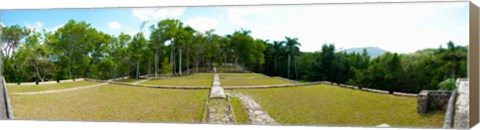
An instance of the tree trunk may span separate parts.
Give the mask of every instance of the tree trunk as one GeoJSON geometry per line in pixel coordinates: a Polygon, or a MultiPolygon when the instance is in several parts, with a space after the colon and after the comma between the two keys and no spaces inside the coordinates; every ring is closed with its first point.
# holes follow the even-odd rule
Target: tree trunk
{"type": "Polygon", "coordinates": [[[172,70],[170,71],[172,75],[174,74],[173,65],[173,46],[170,54],[170,64],[171,68],[170,69],[172,70]]]}
{"type": "Polygon", "coordinates": [[[290,79],[290,64],[291,60],[291,56],[289,53],[288,58],[288,62],[287,69],[288,67],[287,71],[288,75],[287,78],[290,79]]]}
{"type": "Polygon", "coordinates": [[[44,82],[44,79],[41,77],[40,72],[38,68],[38,66],[34,65],[34,67],[36,71],[37,77],[42,81],[40,82],[44,82]]]}
{"type": "Polygon", "coordinates": [[[226,71],[226,66],[227,58],[225,53],[224,55],[224,62],[223,67],[224,65],[224,70],[222,71],[226,71]]]}
{"type": "Polygon", "coordinates": [[[187,69],[187,74],[190,74],[190,71],[189,73],[190,69],[189,67],[191,66],[189,66],[190,64],[189,52],[189,48],[187,47],[186,49],[187,53],[186,51],[187,57],[187,64],[186,71],[187,69]]]}
{"type": "Polygon", "coordinates": [[[237,71],[237,63],[238,59],[239,58],[235,57],[234,66],[234,71],[237,71]]]}
{"type": "Polygon", "coordinates": [[[182,50],[183,49],[179,48],[179,74],[182,75],[182,50]]]}
{"type": "Polygon", "coordinates": [[[69,66],[68,64],[69,68],[69,79],[72,79],[72,66],[71,68],[72,60],[72,53],[70,53],[69,56],[69,64],[68,62],[69,66]]]}
{"type": "Polygon", "coordinates": [[[158,49],[156,49],[155,52],[154,56],[155,60],[153,61],[155,62],[154,65],[155,63],[154,67],[155,75],[154,73],[155,77],[158,77],[158,68],[159,60],[158,53],[158,49]]]}
{"type": "Polygon", "coordinates": [[[176,74],[176,69],[177,71],[176,66],[176,57],[175,53],[176,53],[174,48],[173,53],[173,73],[176,74]]]}
{"type": "Polygon", "coordinates": [[[198,57],[197,56],[196,61],[195,73],[198,73],[198,69],[199,63],[198,57]]]}
{"type": "Polygon", "coordinates": [[[277,56],[274,56],[274,65],[273,70],[275,76],[277,73],[277,56]]]}
{"type": "Polygon", "coordinates": [[[298,62],[295,61],[295,70],[296,80],[298,80],[298,62]]]}
{"type": "Polygon", "coordinates": [[[139,71],[139,61],[137,61],[136,65],[137,63],[136,67],[137,65],[136,74],[136,79],[138,79],[140,74],[139,71]]]}

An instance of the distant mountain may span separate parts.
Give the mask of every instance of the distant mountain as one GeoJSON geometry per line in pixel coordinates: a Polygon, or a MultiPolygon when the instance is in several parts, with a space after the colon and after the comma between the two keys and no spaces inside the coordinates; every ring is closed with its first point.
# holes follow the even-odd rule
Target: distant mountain
{"type": "Polygon", "coordinates": [[[372,58],[377,57],[383,54],[387,51],[377,47],[362,47],[358,48],[351,48],[343,50],[344,51],[348,53],[352,53],[354,52],[358,53],[362,53],[364,48],[365,49],[366,49],[368,53],[372,58]]]}

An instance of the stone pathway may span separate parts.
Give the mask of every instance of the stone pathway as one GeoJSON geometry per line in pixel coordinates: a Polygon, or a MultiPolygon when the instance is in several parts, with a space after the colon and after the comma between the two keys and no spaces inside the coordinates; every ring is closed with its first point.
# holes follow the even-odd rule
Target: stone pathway
{"type": "Polygon", "coordinates": [[[151,80],[149,79],[144,79],[146,80],[142,80],[135,82],[131,83],[134,84],[136,84],[134,85],[138,84],[151,80]]]}
{"type": "Polygon", "coordinates": [[[226,98],[226,96],[224,90],[220,85],[220,81],[219,77],[217,73],[214,74],[214,75],[212,87],[210,93],[210,98],[215,98],[217,97],[222,98],[226,98]]]}
{"type": "Polygon", "coordinates": [[[216,72],[216,68],[214,68],[214,72],[215,72],[209,97],[208,104],[207,103],[208,111],[208,123],[225,124],[234,123],[232,117],[230,116],[231,112],[229,108],[229,104],[225,94],[224,90],[220,85],[220,80],[218,75],[216,72]]]}
{"type": "Polygon", "coordinates": [[[233,123],[232,117],[230,115],[230,111],[228,106],[228,102],[226,99],[222,98],[213,98],[215,99],[210,99],[208,105],[208,110],[209,114],[208,117],[208,121],[209,123],[222,124],[228,124],[233,123]]]}
{"type": "Polygon", "coordinates": [[[80,89],[84,89],[94,87],[100,86],[108,84],[109,83],[103,83],[101,84],[92,85],[88,86],[76,87],[67,89],[53,90],[40,91],[34,92],[24,92],[12,93],[13,94],[22,95],[26,95],[43,94],[52,93],[63,92],[76,90],[80,89]]]}
{"type": "Polygon", "coordinates": [[[458,96],[456,102],[455,114],[454,121],[454,128],[469,128],[469,84],[468,80],[463,80],[465,81],[457,81],[457,86],[458,96]]]}
{"type": "Polygon", "coordinates": [[[276,122],[274,122],[276,121],[267,114],[269,113],[264,112],[259,104],[252,98],[250,96],[239,93],[230,93],[227,95],[234,97],[235,97],[241,100],[243,105],[244,105],[248,112],[248,116],[250,121],[251,121],[251,124],[258,125],[263,125],[268,124],[266,125],[276,124],[280,124],[276,122]]]}

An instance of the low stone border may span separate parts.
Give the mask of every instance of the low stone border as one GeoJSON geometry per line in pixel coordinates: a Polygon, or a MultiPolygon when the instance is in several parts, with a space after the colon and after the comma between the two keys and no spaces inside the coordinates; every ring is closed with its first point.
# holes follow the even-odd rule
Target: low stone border
{"type": "Polygon", "coordinates": [[[267,78],[271,78],[271,77],[266,75],[262,73],[257,73],[267,78]]]}
{"type": "Polygon", "coordinates": [[[3,89],[3,96],[2,98],[6,101],[4,102],[5,108],[0,108],[1,109],[5,109],[5,114],[7,119],[15,119],[14,114],[13,107],[12,107],[10,99],[8,93],[9,95],[8,90],[4,77],[1,77],[1,82],[0,82],[3,89]]]}
{"type": "Polygon", "coordinates": [[[208,86],[176,86],[154,85],[135,84],[133,83],[117,82],[109,80],[104,80],[88,79],[84,79],[87,81],[99,82],[113,84],[123,85],[132,86],[142,87],[157,88],[175,89],[209,89],[212,87],[208,86]]]}
{"type": "MultiPolygon", "coordinates": [[[[380,90],[368,88],[361,88],[357,86],[348,85],[344,84],[340,84],[332,82],[326,81],[319,81],[315,82],[301,83],[296,84],[292,84],[270,85],[248,86],[222,86],[225,90],[242,89],[255,89],[274,88],[278,88],[295,87],[299,87],[313,85],[323,84],[335,86],[352,89],[381,94],[389,94],[390,96],[389,92],[384,90],[380,90]]],[[[155,88],[176,89],[209,89],[212,87],[208,86],[176,86],[154,85],[134,84],[130,83],[118,82],[107,80],[103,80],[89,79],[85,78],[86,81],[105,82],[107,82],[111,84],[115,84],[132,86],[145,87],[155,88]]],[[[391,95],[409,97],[417,97],[418,95],[419,94],[405,93],[398,92],[394,92],[391,95]]]]}
{"type": "MultiPolygon", "coordinates": [[[[320,81],[321,83],[329,85],[337,86],[347,88],[360,90],[368,92],[383,94],[391,94],[388,91],[375,89],[368,88],[364,88],[356,86],[348,85],[344,84],[340,84],[332,82],[326,81],[320,81]]],[[[417,94],[408,93],[396,92],[392,92],[394,93],[390,95],[400,96],[409,97],[416,97],[419,95],[417,94]]]]}
{"type": "Polygon", "coordinates": [[[393,92],[393,95],[399,96],[412,97],[418,97],[418,94],[405,93],[397,92],[393,92]]]}
{"type": "Polygon", "coordinates": [[[27,95],[44,94],[53,93],[62,92],[71,91],[80,89],[84,89],[89,88],[96,87],[108,84],[106,83],[101,83],[103,84],[98,84],[86,86],[76,87],[66,89],[50,90],[42,91],[26,92],[22,92],[12,93],[10,94],[23,95],[27,95]]]}
{"type": "Polygon", "coordinates": [[[157,85],[152,85],[136,84],[129,83],[117,82],[109,82],[107,83],[114,84],[125,85],[132,86],[145,87],[154,88],[158,88],[175,89],[209,89],[212,87],[208,86],[173,86],[157,85]]]}
{"type": "Polygon", "coordinates": [[[445,119],[443,124],[443,128],[446,129],[452,128],[453,126],[454,119],[455,107],[456,95],[457,91],[455,90],[454,90],[451,95],[449,99],[449,100],[446,112],[445,113],[445,119]]]}
{"type": "MultiPolygon", "coordinates": [[[[52,84],[63,83],[68,82],[83,81],[84,81],[84,78],[78,78],[80,79],[75,79],[75,81],[71,80],[73,79],[65,80],[59,80],[60,82],[55,81],[39,82],[38,82],[38,86],[39,85],[52,84]]],[[[11,86],[26,85],[37,85],[36,83],[37,83],[37,82],[24,82],[20,82],[20,84],[16,83],[6,83],[7,86],[11,86]]]]}
{"type": "Polygon", "coordinates": [[[297,87],[313,85],[322,84],[321,82],[311,82],[309,83],[292,84],[273,85],[269,85],[253,86],[223,86],[223,88],[227,90],[238,89],[255,89],[272,88],[278,88],[293,87],[297,87]]]}
{"type": "Polygon", "coordinates": [[[124,76],[126,77],[121,77],[113,79],[110,80],[118,80],[129,79],[129,76],[124,76]]]}
{"type": "Polygon", "coordinates": [[[288,82],[295,84],[301,84],[299,82],[292,80],[284,78],[279,76],[276,76],[271,78],[279,78],[288,82]]]}

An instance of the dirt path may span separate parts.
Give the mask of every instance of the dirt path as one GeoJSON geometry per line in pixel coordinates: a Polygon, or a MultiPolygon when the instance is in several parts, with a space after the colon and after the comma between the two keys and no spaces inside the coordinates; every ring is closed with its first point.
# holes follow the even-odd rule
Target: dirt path
{"type": "Polygon", "coordinates": [[[133,84],[138,84],[151,80],[149,79],[144,79],[146,80],[142,80],[135,82],[131,83],[133,84]]]}
{"type": "Polygon", "coordinates": [[[250,121],[251,121],[251,124],[257,125],[274,124],[278,124],[273,118],[268,115],[268,113],[264,112],[259,104],[252,98],[248,95],[246,95],[239,93],[230,93],[227,95],[240,99],[243,105],[244,105],[248,112],[248,116],[250,121]]]}
{"type": "Polygon", "coordinates": [[[77,87],[67,89],[53,90],[40,91],[32,92],[25,92],[11,93],[13,94],[22,95],[26,95],[43,94],[54,93],[63,92],[76,90],[89,88],[105,85],[109,83],[103,83],[101,84],[91,85],[87,86],[77,87]]]}

